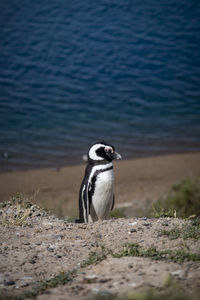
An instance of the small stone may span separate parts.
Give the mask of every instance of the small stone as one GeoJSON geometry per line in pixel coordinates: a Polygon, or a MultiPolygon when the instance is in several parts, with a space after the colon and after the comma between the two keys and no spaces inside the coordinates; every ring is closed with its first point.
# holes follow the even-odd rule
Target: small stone
{"type": "Polygon", "coordinates": [[[25,242],[24,240],[23,245],[30,245],[30,242],[26,241],[25,242]]]}
{"type": "Polygon", "coordinates": [[[138,227],[138,230],[144,232],[144,229],[142,227],[138,227]]]}
{"type": "Polygon", "coordinates": [[[63,235],[61,235],[55,234],[57,235],[53,235],[53,238],[59,240],[57,241],[61,241],[63,239],[63,235]]]}
{"type": "Polygon", "coordinates": [[[133,228],[134,229],[130,229],[129,234],[136,232],[137,232],[137,230],[133,228]]]}
{"type": "Polygon", "coordinates": [[[15,284],[15,281],[11,280],[7,281],[5,281],[4,284],[6,286],[10,286],[15,284]]]}
{"type": "Polygon", "coordinates": [[[147,217],[142,217],[141,219],[144,221],[148,220],[147,219],[147,217]]]}
{"type": "Polygon", "coordinates": [[[25,282],[22,282],[20,286],[21,287],[25,287],[29,286],[29,283],[25,282]]]}
{"type": "Polygon", "coordinates": [[[86,283],[92,283],[96,281],[98,277],[97,276],[96,274],[94,274],[90,275],[84,276],[83,281],[86,283]]]}
{"type": "Polygon", "coordinates": [[[128,268],[132,269],[133,268],[133,264],[128,264],[128,268]]]}
{"type": "Polygon", "coordinates": [[[47,247],[47,250],[50,252],[54,252],[54,248],[50,247],[47,247]]]}
{"type": "Polygon", "coordinates": [[[144,223],[141,225],[146,226],[150,226],[150,223],[144,223]]]}
{"type": "Polygon", "coordinates": [[[103,278],[105,279],[101,279],[100,278],[99,283],[105,283],[111,280],[110,278],[103,278]]]}
{"type": "Polygon", "coordinates": [[[39,246],[43,243],[40,241],[38,242],[36,242],[35,245],[39,246]]]}
{"type": "Polygon", "coordinates": [[[131,226],[133,226],[137,224],[137,222],[134,222],[130,223],[131,226]]]}
{"type": "Polygon", "coordinates": [[[175,276],[181,279],[185,277],[185,271],[180,269],[181,270],[177,270],[170,273],[172,274],[170,275],[175,276]]]}
{"type": "Polygon", "coordinates": [[[166,221],[164,221],[160,224],[163,226],[168,226],[170,224],[166,221]]]}
{"type": "Polygon", "coordinates": [[[36,262],[36,260],[34,259],[29,259],[29,263],[31,264],[35,264],[36,262]]]}

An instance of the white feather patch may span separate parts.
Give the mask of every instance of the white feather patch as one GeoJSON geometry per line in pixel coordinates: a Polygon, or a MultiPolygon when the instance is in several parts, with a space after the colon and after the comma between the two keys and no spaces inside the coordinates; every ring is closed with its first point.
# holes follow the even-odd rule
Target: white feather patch
{"type": "Polygon", "coordinates": [[[89,158],[91,158],[93,160],[103,160],[103,158],[98,156],[96,153],[96,150],[101,147],[105,147],[105,145],[101,144],[95,144],[95,145],[90,148],[92,149],[90,149],[88,154],[89,158]]]}
{"type": "Polygon", "coordinates": [[[106,219],[110,213],[113,201],[113,196],[114,178],[114,174],[113,169],[108,168],[112,167],[112,163],[107,163],[109,164],[95,166],[92,171],[89,178],[90,183],[92,179],[94,174],[97,170],[101,170],[104,172],[100,172],[97,176],[95,184],[95,189],[94,194],[92,198],[92,203],[96,214],[99,219],[106,219]],[[106,169],[110,169],[106,171],[104,171],[106,169]]]}

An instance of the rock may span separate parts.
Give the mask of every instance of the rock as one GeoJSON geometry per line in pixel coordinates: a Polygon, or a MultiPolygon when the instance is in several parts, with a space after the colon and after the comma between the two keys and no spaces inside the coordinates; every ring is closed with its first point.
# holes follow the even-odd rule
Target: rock
{"type": "Polygon", "coordinates": [[[36,242],[35,245],[39,246],[43,243],[40,241],[38,242],[36,242]]]}
{"type": "Polygon", "coordinates": [[[85,283],[94,283],[97,279],[98,278],[96,274],[90,274],[92,275],[88,275],[84,276],[83,281],[85,283]]]}
{"type": "Polygon", "coordinates": [[[133,226],[137,224],[137,222],[134,222],[130,223],[131,226],[133,226]]]}
{"type": "Polygon", "coordinates": [[[29,258],[29,263],[31,264],[35,264],[36,262],[36,260],[31,258],[30,260],[29,258]]]}
{"type": "Polygon", "coordinates": [[[150,226],[150,223],[144,223],[141,225],[146,226],[150,226]]]}
{"type": "Polygon", "coordinates": [[[105,283],[111,280],[110,278],[103,278],[105,279],[101,279],[97,282],[101,283],[105,283]]]}
{"type": "Polygon", "coordinates": [[[129,234],[136,232],[138,231],[135,229],[130,229],[129,234]]]}
{"type": "Polygon", "coordinates": [[[138,230],[144,232],[144,229],[142,227],[138,227],[138,230]]]}
{"type": "Polygon", "coordinates": [[[15,281],[11,280],[7,281],[5,281],[4,284],[6,286],[11,286],[15,284],[15,281]]]}
{"type": "Polygon", "coordinates": [[[23,245],[30,245],[30,242],[26,241],[25,242],[24,240],[23,245]]]}
{"type": "Polygon", "coordinates": [[[132,269],[133,268],[133,264],[128,264],[128,268],[132,269]]]}
{"type": "Polygon", "coordinates": [[[50,252],[54,252],[54,248],[50,247],[47,247],[47,250],[50,252]]]}
{"type": "Polygon", "coordinates": [[[168,221],[164,221],[160,224],[163,226],[168,226],[169,225],[168,221]]]}
{"type": "Polygon", "coordinates": [[[59,241],[61,241],[63,239],[63,235],[56,234],[52,236],[54,237],[53,238],[59,241]]]}
{"type": "Polygon", "coordinates": [[[29,286],[29,283],[25,282],[22,282],[20,285],[20,287],[25,287],[29,286]]]}
{"type": "Polygon", "coordinates": [[[179,278],[182,279],[185,277],[185,271],[181,269],[179,270],[178,270],[171,272],[171,275],[179,278]]]}

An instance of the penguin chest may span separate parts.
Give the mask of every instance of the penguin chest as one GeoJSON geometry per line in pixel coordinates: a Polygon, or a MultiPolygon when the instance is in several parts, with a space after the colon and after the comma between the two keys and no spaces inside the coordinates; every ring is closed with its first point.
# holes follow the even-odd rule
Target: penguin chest
{"type": "Polygon", "coordinates": [[[100,173],[98,175],[96,179],[94,193],[92,199],[92,204],[94,208],[96,214],[99,219],[103,219],[107,218],[111,210],[112,205],[113,201],[113,195],[114,179],[114,175],[113,170],[108,170],[108,171],[100,173]]]}

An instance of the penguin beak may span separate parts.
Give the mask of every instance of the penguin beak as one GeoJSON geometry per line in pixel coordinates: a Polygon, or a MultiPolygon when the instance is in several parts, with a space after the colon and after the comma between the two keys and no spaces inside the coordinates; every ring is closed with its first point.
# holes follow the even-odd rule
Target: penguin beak
{"type": "Polygon", "coordinates": [[[115,152],[114,151],[113,156],[114,158],[112,159],[122,160],[122,157],[119,153],[115,152]]]}

